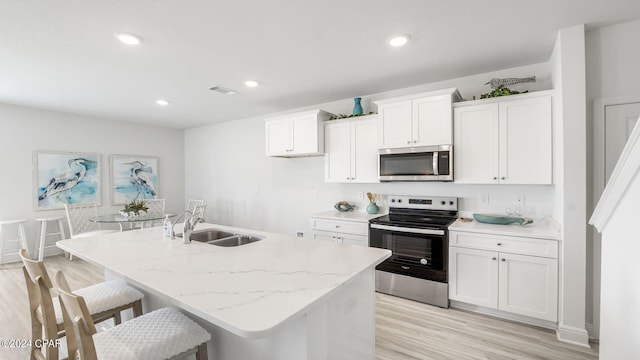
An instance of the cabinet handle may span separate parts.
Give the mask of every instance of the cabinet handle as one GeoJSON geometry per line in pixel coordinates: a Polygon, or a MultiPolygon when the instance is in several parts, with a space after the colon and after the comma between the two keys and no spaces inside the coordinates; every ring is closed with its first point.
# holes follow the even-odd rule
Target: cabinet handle
{"type": "Polygon", "coordinates": [[[498,178],[497,177],[493,177],[493,180],[497,180],[498,178]]]}
{"type": "Polygon", "coordinates": [[[410,139],[408,142],[407,140],[407,144],[411,144],[411,143],[410,139]]]}
{"type": "Polygon", "coordinates": [[[505,177],[501,177],[501,180],[505,180],[507,178],[505,177]]]}
{"type": "Polygon", "coordinates": [[[503,244],[501,243],[497,243],[497,246],[501,246],[503,244]]]}
{"type": "Polygon", "coordinates": [[[413,143],[417,143],[417,140],[414,140],[413,143]]]}
{"type": "Polygon", "coordinates": [[[504,258],[503,258],[500,260],[504,262],[507,260],[504,258]]]}
{"type": "Polygon", "coordinates": [[[494,260],[494,261],[498,259],[495,257],[493,257],[492,260],[494,260]]]}
{"type": "Polygon", "coordinates": [[[335,228],[340,228],[340,225],[335,225],[335,228]]]}

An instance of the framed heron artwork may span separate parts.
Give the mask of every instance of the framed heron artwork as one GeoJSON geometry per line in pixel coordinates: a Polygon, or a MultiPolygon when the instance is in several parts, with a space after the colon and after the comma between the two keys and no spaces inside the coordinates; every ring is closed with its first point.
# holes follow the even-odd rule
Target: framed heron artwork
{"type": "Polygon", "coordinates": [[[100,154],[67,152],[43,151],[35,151],[33,155],[33,170],[34,206],[35,210],[47,210],[64,208],[64,204],[79,204],[96,202],[99,206],[101,202],[101,173],[100,154]]]}
{"type": "Polygon", "coordinates": [[[110,173],[111,181],[110,196],[111,205],[124,205],[129,203],[134,200],[154,199],[158,198],[158,158],[156,157],[125,155],[110,155],[110,173]]]}

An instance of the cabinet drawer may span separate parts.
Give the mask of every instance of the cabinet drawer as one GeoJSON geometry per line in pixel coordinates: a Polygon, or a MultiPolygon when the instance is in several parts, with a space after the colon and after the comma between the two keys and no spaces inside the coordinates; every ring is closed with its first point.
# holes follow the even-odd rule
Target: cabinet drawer
{"type": "Polygon", "coordinates": [[[320,219],[312,218],[311,229],[316,230],[329,231],[341,233],[368,236],[368,223],[357,222],[341,221],[330,220],[324,219],[320,219]]]}
{"type": "Polygon", "coordinates": [[[368,236],[349,234],[343,234],[334,232],[326,231],[312,231],[312,238],[318,240],[331,241],[340,244],[347,244],[364,246],[368,246],[368,236]]]}
{"type": "Polygon", "coordinates": [[[449,231],[450,245],[454,246],[503,252],[508,253],[554,258],[558,258],[558,245],[557,241],[551,240],[521,237],[506,236],[474,233],[449,231]]]}

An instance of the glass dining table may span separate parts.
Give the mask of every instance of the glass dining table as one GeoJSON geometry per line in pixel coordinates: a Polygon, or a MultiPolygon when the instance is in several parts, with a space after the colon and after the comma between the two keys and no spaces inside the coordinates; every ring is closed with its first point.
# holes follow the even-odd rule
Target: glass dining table
{"type": "Polygon", "coordinates": [[[87,219],[90,221],[95,223],[106,224],[118,224],[120,228],[120,232],[124,230],[124,225],[129,224],[129,229],[132,229],[134,224],[141,224],[142,229],[145,227],[145,223],[150,224],[156,221],[163,220],[167,215],[170,219],[177,215],[173,213],[155,213],[151,212],[144,215],[130,216],[124,216],[119,213],[113,214],[101,215],[87,219]]]}

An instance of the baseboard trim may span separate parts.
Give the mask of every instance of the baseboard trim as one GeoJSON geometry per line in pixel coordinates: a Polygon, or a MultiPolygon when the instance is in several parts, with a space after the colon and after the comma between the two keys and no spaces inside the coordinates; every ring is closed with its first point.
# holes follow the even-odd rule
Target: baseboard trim
{"type": "Polygon", "coordinates": [[[558,329],[556,330],[557,338],[559,341],[576,345],[589,348],[591,347],[589,343],[589,334],[585,329],[568,326],[559,323],[558,329]]]}
{"type": "Polygon", "coordinates": [[[589,335],[589,339],[597,342],[599,339],[599,334],[596,330],[594,325],[591,323],[586,323],[585,325],[585,329],[586,329],[589,335]]]}
{"type": "Polygon", "coordinates": [[[450,307],[464,310],[494,317],[510,321],[522,323],[535,326],[554,330],[557,329],[557,323],[545,320],[525,316],[502,311],[466,303],[450,300],[450,307]]]}

